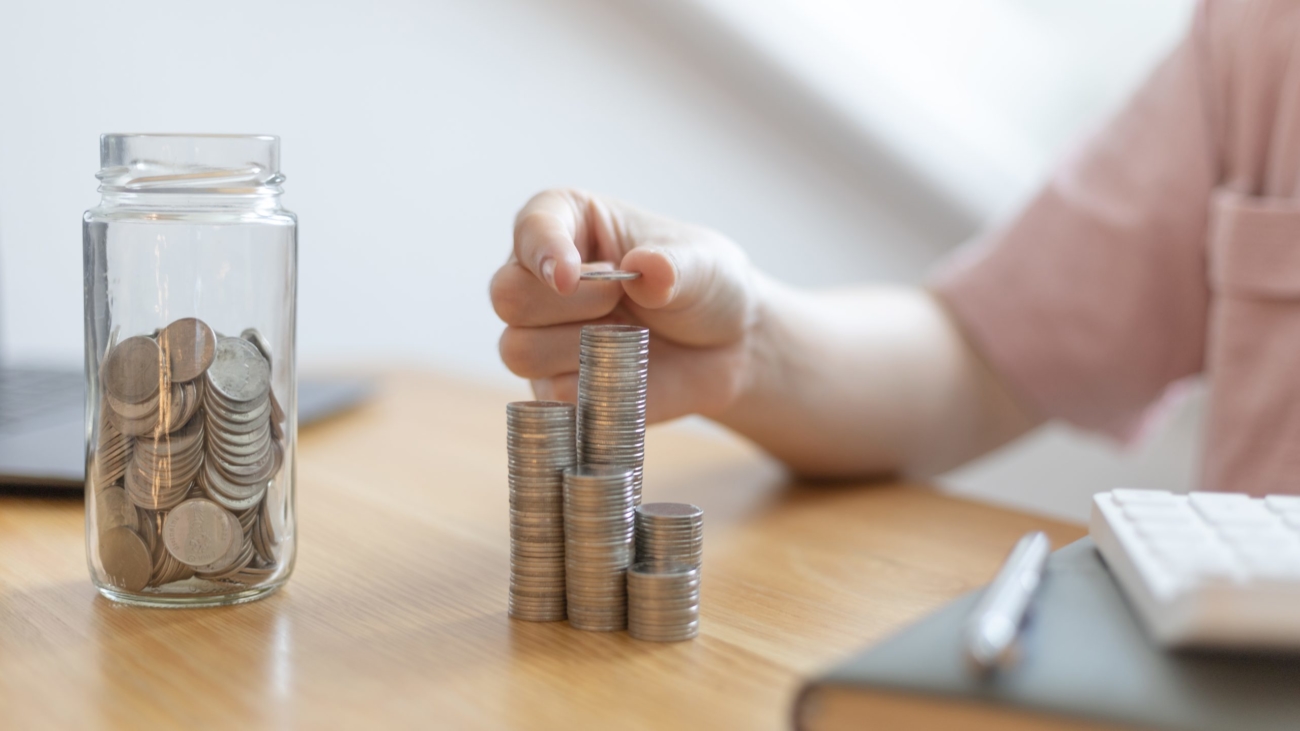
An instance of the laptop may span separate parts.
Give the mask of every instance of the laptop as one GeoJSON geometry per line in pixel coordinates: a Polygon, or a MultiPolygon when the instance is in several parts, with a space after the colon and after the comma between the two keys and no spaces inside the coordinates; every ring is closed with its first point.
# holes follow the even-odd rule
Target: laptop
{"type": "MultiPolygon", "coordinates": [[[[83,488],[85,476],[85,454],[84,375],[80,370],[49,368],[0,368],[0,485],[83,488]]],[[[373,391],[373,383],[365,379],[349,378],[327,379],[300,378],[298,385],[298,422],[300,427],[317,422],[355,406],[369,397],[373,391]]]]}

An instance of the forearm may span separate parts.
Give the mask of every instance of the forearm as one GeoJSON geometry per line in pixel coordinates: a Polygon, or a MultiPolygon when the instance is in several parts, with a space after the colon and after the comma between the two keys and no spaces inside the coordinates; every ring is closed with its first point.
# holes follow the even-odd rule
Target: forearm
{"type": "Polygon", "coordinates": [[[874,287],[826,293],[798,292],[767,280],[761,282],[762,311],[750,346],[748,376],[740,395],[716,420],[750,438],[802,475],[827,477],[893,473],[926,476],[947,470],[1009,441],[1041,421],[1016,402],[999,379],[971,348],[941,304],[925,291],[916,288],[874,287]]]}

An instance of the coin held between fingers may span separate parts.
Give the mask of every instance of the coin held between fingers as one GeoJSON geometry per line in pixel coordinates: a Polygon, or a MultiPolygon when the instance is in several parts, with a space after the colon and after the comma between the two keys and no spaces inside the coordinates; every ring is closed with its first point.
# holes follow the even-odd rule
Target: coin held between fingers
{"type": "Polygon", "coordinates": [[[637,272],[621,270],[591,270],[582,272],[580,276],[581,280],[596,281],[629,281],[641,278],[641,273],[637,272]]]}

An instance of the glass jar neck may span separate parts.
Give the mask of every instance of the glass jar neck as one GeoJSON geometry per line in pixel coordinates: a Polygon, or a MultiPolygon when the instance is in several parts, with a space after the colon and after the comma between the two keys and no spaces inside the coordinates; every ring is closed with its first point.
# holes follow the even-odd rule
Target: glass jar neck
{"type": "Polygon", "coordinates": [[[101,208],[121,210],[248,212],[272,212],[279,210],[284,176],[279,169],[279,141],[277,137],[264,135],[105,134],[101,138],[101,168],[96,177],[100,180],[101,208]]]}
{"type": "Polygon", "coordinates": [[[99,208],[129,211],[200,211],[271,214],[282,210],[280,189],[260,190],[250,192],[198,191],[176,192],[151,192],[145,193],[130,191],[112,190],[101,188],[101,198],[99,208]]]}

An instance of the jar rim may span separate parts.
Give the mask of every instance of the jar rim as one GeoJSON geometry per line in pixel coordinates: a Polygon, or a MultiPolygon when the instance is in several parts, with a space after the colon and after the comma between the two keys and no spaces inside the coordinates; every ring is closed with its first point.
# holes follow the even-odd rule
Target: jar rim
{"type": "Polygon", "coordinates": [[[108,133],[100,136],[100,169],[96,176],[101,181],[100,192],[279,194],[284,177],[280,170],[279,136],[252,134],[120,133],[108,133]]]}

